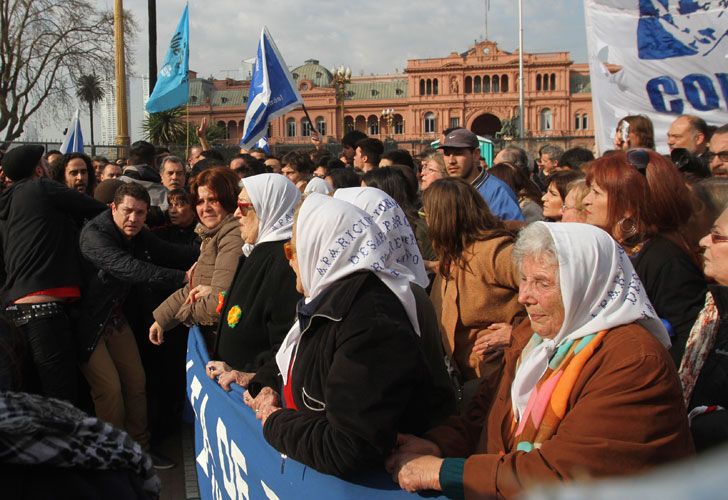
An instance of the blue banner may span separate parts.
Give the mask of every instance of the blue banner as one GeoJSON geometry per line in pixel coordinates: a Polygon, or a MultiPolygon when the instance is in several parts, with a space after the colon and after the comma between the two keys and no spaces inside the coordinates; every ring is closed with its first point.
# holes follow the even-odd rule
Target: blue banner
{"type": "Polygon", "coordinates": [[[64,154],[73,153],[84,153],[84,141],[81,129],[79,115],[79,110],[76,110],[75,114],[67,131],[63,142],[59,150],[64,154]]]}
{"type": "Polygon", "coordinates": [[[159,112],[185,105],[188,101],[189,89],[188,69],[189,65],[189,29],[188,6],[186,5],[171,41],[162,66],[159,72],[156,84],[146,104],[146,110],[151,113],[159,112]]]}
{"type": "Polygon", "coordinates": [[[248,149],[262,137],[266,135],[268,123],[274,118],[284,114],[288,111],[303,104],[303,100],[298,91],[284,61],[265,26],[261,33],[254,70],[252,75],[242,138],[239,145],[243,148],[248,149]]]}
{"type": "Polygon", "coordinates": [[[269,499],[308,498],[329,499],[340,498],[363,499],[411,499],[413,495],[400,489],[384,471],[348,482],[316,471],[283,455],[267,444],[263,436],[260,422],[254,417],[254,412],[242,402],[243,389],[236,385],[227,393],[214,381],[206,377],[205,366],[209,360],[204,341],[198,328],[194,327],[190,330],[187,358],[187,385],[188,397],[195,413],[195,443],[196,469],[201,499],[234,498],[269,499]]]}

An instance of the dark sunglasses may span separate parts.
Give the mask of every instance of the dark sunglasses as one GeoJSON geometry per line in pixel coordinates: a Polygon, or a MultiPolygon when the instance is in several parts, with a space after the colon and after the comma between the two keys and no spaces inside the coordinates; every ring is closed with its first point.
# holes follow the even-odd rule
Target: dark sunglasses
{"type": "Polygon", "coordinates": [[[242,202],[238,200],[237,202],[237,206],[240,211],[242,216],[246,216],[249,210],[256,211],[252,202],[242,202]]]}
{"type": "Polygon", "coordinates": [[[647,150],[643,149],[632,149],[627,152],[627,159],[630,164],[641,174],[646,176],[646,169],[649,163],[650,159],[647,150]]]}

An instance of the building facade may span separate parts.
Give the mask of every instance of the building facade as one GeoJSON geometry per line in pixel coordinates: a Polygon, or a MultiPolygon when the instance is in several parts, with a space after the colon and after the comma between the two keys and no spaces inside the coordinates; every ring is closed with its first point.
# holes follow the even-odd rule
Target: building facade
{"type": "MultiPolygon", "coordinates": [[[[443,129],[456,126],[465,127],[482,136],[497,138],[517,135],[519,100],[518,54],[501,50],[496,43],[487,40],[476,43],[465,53],[454,53],[442,58],[408,60],[404,74],[350,77],[344,84],[316,60],[309,60],[291,71],[314,126],[327,142],[337,142],[346,131],[356,129],[378,138],[412,145],[425,144],[437,139],[443,129]]],[[[593,147],[592,109],[588,65],[572,63],[568,52],[524,54],[525,136],[534,141],[567,140],[567,146],[593,147]]],[[[250,81],[198,79],[192,72],[190,90],[189,115],[191,120],[198,122],[203,117],[226,128],[228,144],[236,144],[242,134],[250,81]]],[[[302,109],[296,109],[274,120],[269,126],[269,143],[274,144],[309,144],[313,129],[302,109]]]]}

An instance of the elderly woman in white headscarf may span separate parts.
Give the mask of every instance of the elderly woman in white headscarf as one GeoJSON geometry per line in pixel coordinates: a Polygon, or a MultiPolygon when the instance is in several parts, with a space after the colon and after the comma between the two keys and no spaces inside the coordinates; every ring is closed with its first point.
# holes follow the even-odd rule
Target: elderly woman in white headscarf
{"type": "Polygon", "coordinates": [[[315,193],[308,196],[299,209],[289,250],[290,264],[296,273],[298,290],[306,296],[297,309],[297,318],[275,358],[283,381],[273,380],[253,399],[246,392],[246,402],[255,409],[263,424],[264,436],[271,445],[282,453],[321,472],[344,476],[374,467],[383,467],[385,457],[394,449],[398,432],[413,432],[426,429],[432,391],[431,377],[419,344],[419,329],[414,297],[409,284],[413,277],[408,268],[391,259],[390,241],[371,216],[349,203],[315,193]],[[283,402],[271,401],[274,391],[280,391],[283,402]]]}
{"type": "Polygon", "coordinates": [[[511,347],[506,351],[501,381],[485,381],[463,417],[455,417],[424,435],[426,439],[399,435],[397,451],[388,458],[387,467],[402,487],[410,491],[431,489],[442,491],[451,498],[512,497],[531,484],[590,476],[596,477],[636,473],[652,466],[690,456],[693,451],[676,371],[666,348],[670,346],[667,332],[656,315],[626,254],[604,231],[582,224],[549,224],[537,221],[521,231],[513,252],[520,274],[519,299],[530,317],[513,331],[511,347]]]}
{"type": "Polygon", "coordinates": [[[219,308],[221,313],[213,356],[216,360],[208,363],[208,375],[212,378],[219,377],[218,382],[227,390],[232,382],[246,387],[257,371],[269,369],[277,373],[274,356],[294,321],[296,305],[301,296],[296,290],[295,276],[289,265],[284,252],[284,244],[290,241],[294,210],[300,199],[300,191],[286,177],[276,174],[260,174],[242,179],[235,215],[239,222],[241,235],[244,242],[243,255],[240,259],[231,286],[220,297],[219,308]]]}

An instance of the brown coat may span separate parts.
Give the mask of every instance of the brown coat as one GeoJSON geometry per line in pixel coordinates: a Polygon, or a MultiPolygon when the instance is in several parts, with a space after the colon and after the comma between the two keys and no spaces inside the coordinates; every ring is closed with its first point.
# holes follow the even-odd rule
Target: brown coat
{"type": "Polygon", "coordinates": [[[522,312],[522,307],[518,302],[518,278],[511,258],[513,243],[512,236],[502,235],[483,241],[477,241],[464,251],[465,269],[453,265],[450,279],[446,279],[438,274],[432,288],[431,297],[439,318],[445,347],[451,355],[465,380],[471,380],[491,372],[490,366],[484,366],[477,355],[472,354],[472,348],[479,334],[492,324],[500,322],[511,323],[515,316],[522,312]]]}
{"type": "Polygon", "coordinates": [[[166,332],[181,323],[189,324],[214,325],[217,321],[219,316],[216,311],[219,292],[227,290],[231,284],[242,250],[243,242],[241,238],[238,222],[231,213],[215,228],[210,230],[199,224],[198,231],[202,240],[199,257],[191,282],[168,297],[153,313],[154,318],[166,332]],[[191,288],[201,284],[212,286],[212,292],[205,297],[191,304],[184,304],[191,288]]]}
{"type": "Polygon", "coordinates": [[[437,442],[445,457],[466,457],[463,480],[466,498],[512,497],[530,485],[587,476],[596,477],[637,473],[653,466],[691,456],[694,451],[675,367],[667,351],[650,333],[635,323],[610,330],[595,353],[586,363],[572,391],[564,418],[553,437],[529,453],[514,451],[510,389],[514,378],[516,363],[523,348],[533,334],[527,319],[513,331],[512,345],[506,352],[502,378],[497,386],[492,380],[484,380],[478,393],[462,417],[453,417],[427,434],[427,438],[437,442]]]}

